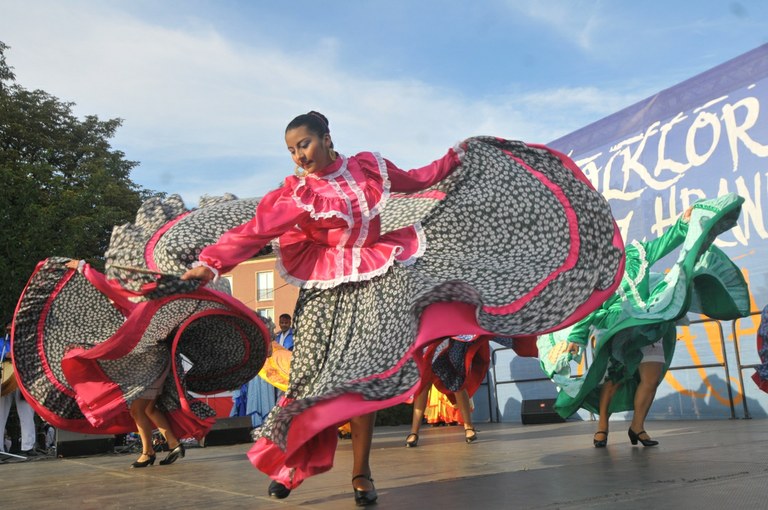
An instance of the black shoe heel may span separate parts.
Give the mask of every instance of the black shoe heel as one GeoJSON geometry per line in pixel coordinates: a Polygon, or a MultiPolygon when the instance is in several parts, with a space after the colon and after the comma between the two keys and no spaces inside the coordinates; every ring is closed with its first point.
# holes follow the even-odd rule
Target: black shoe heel
{"type": "Polygon", "coordinates": [[[171,450],[170,451],[167,457],[159,462],[160,465],[169,465],[173,463],[180,458],[185,457],[185,449],[183,444],[179,442],[179,445],[171,450]]]}
{"type": "Polygon", "coordinates": [[[470,444],[476,440],[477,440],[477,434],[474,428],[466,428],[465,431],[465,443],[470,444]],[[473,435],[467,436],[466,434],[467,431],[471,431],[473,435]]]}
{"type": "Polygon", "coordinates": [[[629,438],[632,445],[637,445],[638,441],[645,447],[654,446],[658,445],[660,443],[654,440],[648,439],[643,439],[638,436],[644,434],[648,434],[644,430],[636,434],[630,427],[628,433],[629,438]]]}
{"type": "Polygon", "coordinates": [[[416,447],[418,446],[419,435],[416,433],[412,433],[408,435],[406,439],[405,446],[409,448],[416,447]],[[413,436],[413,440],[409,439],[413,436]]]}
{"type": "Polygon", "coordinates": [[[291,489],[289,489],[284,485],[278,482],[273,480],[270,484],[268,490],[269,496],[278,499],[283,499],[288,497],[291,493],[291,489]]]}
{"type": "MultiPolygon", "coordinates": [[[[367,506],[372,504],[376,502],[377,498],[377,492],[374,486],[371,490],[362,490],[354,488],[353,484],[355,502],[357,506],[367,506]]],[[[361,474],[353,477],[352,482],[359,478],[364,478],[370,481],[373,487],[373,479],[369,475],[361,474]]]]}
{"type": "Polygon", "coordinates": [[[133,468],[144,468],[153,465],[156,459],[156,455],[152,454],[154,455],[148,455],[148,460],[144,461],[136,461],[132,463],[130,467],[133,468]]]}
{"type": "Polygon", "coordinates": [[[598,431],[594,434],[593,439],[593,443],[595,448],[603,448],[607,446],[608,431],[598,431]],[[596,438],[598,434],[604,434],[605,436],[604,440],[599,440],[596,438]]]}

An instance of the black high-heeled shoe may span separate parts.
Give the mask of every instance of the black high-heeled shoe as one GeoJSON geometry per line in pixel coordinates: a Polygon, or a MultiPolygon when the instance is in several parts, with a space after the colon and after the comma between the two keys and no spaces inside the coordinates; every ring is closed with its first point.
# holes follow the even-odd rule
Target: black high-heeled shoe
{"type": "Polygon", "coordinates": [[[377,493],[375,487],[373,487],[373,479],[369,475],[359,474],[352,478],[355,502],[357,506],[366,506],[375,503],[377,499],[377,493]],[[371,482],[373,488],[370,490],[362,490],[354,487],[354,481],[359,478],[364,478],[371,482]]]}
{"type": "Polygon", "coordinates": [[[418,446],[419,435],[416,433],[410,433],[407,437],[405,442],[405,446],[409,448],[416,447],[418,446]],[[412,441],[411,437],[413,437],[412,441]]]}
{"type": "Polygon", "coordinates": [[[183,444],[179,443],[176,448],[171,449],[167,457],[159,462],[160,465],[169,465],[173,463],[181,457],[181,458],[185,457],[185,449],[183,444]]]}
{"type": "Polygon", "coordinates": [[[154,453],[150,455],[151,454],[142,453],[142,455],[148,456],[148,459],[144,461],[136,461],[131,464],[130,468],[142,468],[153,465],[156,459],[156,455],[154,453]]]}
{"type": "Polygon", "coordinates": [[[270,484],[268,490],[269,496],[278,499],[283,499],[288,497],[291,493],[291,489],[289,489],[284,485],[274,480],[270,484]]]}
{"type": "Polygon", "coordinates": [[[593,443],[595,448],[602,448],[606,447],[607,443],[608,433],[607,431],[598,431],[594,434],[593,439],[593,443]],[[603,440],[599,440],[595,437],[599,434],[604,434],[605,438],[603,440]]]}
{"type": "Polygon", "coordinates": [[[473,442],[477,439],[477,434],[474,428],[473,427],[471,428],[465,428],[465,439],[466,443],[469,444],[473,442]],[[469,430],[473,433],[472,434],[468,436],[466,434],[469,430]]]}
{"type": "Polygon", "coordinates": [[[630,441],[632,445],[636,445],[639,441],[645,447],[654,446],[659,444],[659,442],[654,440],[648,439],[644,439],[640,438],[640,435],[645,434],[647,435],[647,432],[643,430],[636,434],[630,427],[628,430],[628,434],[630,441]]]}

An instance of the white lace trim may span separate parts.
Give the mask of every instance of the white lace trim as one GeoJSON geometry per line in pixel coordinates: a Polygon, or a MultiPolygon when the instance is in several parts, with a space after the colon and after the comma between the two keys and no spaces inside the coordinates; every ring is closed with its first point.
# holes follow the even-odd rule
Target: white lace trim
{"type": "Polygon", "coordinates": [[[385,274],[395,262],[395,249],[390,256],[388,261],[380,267],[371,271],[346,275],[327,280],[304,280],[294,276],[288,272],[283,263],[280,251],[279,241],[275,239],[272,244],[277,256],[276,266],[281,276],[286,282],[298,287],[305,288],[330,289],[345,283],[368,281],[378,276],[385,274]]]}
{"type": "Polygon", "coordinates": [[[342,189],[336,178],[340,177],[348,181],[347,165],[345,160],[340,169],[332,174],[335,178],[328,180],[328,184],[332,187],[340,198],[344,200],[347,208],[347,214],[350,219],[348,223],[348,227],[340,237],[339,241],[336,246],[337,253],[336,262],[336,274],[343,274],[345,248],[350,237],[353,224],[352,220],[354,213],[351,200],[349,197],[342,189]]]}
{"type": "MultiPolygon", "coordinates": [[[[350,189],[357,199],[360,213],[360,229],[350,251],[352,256],[351,267],[351,276],[357,275],[359,267],[362,261],[361,255],[361,251],[369,232],[371,215],[364,192],[351,174],[345,173],[343,177],[350,189]]],[[[352,236],[350,231],[345,240],[352,236]]],[[[343,271],[338,271],[337,274],[343,273],[343,271]]],[[[343,249],[344,247],[336,247],[343,249]]]]}
{"type": "MultiPolygon", "coordinates": [[[[423,229],[421,222],[418,222],[412,225],[415,231],[417,237],[418,247],[417,251],[407,259],[399,262],[405,266],[409,266],[415,263],[417,259],[423,256],[427,247],[427,242],[426,235],[423,229]]],[[[398,256],[403,250],[402,246],[395,249],[398,256]]]]}
{"type": "Polygon", "coordinates": [[[191,264],[191,268],[194,268],[202,266],[207,268],[214,273],[213,283],[218,283],[220,276],[218,269],[202,261],[196,261],[191,264]]]}
{"type": "MultiPolygon", "coordinates": [[[[351,214],[345,214],[341,211],[333,210],[322,212],[315,211],[314,203],[303,203],[299,195],[299,190],[307,186],[306,177],[300,177],[299,178],[299,183],[293,191],[292,197],[297,206],[310,213],[312,219],[322,219],[334,217],[338,217],[346,222],[349,228],[353,228],[354,222],[351,214]]],[[[338,195],[346,198],[349,212],[351,209],[351,205],[347,197],[335,185],[334,179],[347,171],[347,158],[339,154],[343,161],[339,169],[328,176],[324,176],[323,179],[327,179],[329,184],[333,186],[338,195]]],[[[307,177],[318,178],[311,173],[307,177]]],[[[315,193],[311,188],[309,192],[315,193]]]]}
{"type": "MultiPolygon", "coordinates": [[[[644,247],[641,243],[636,240],[634,240],[630,243],[637,249],[641,263],[636,277],[632,279],[625,273],[622,279],[629,287],[634,301],[642,308],[646,308],[647,306],[636,287],[642,282],[646,275],[648,264],[644,247]]],[[[628,299],[628,297],[620,285],[618,292],[623,299],[628,299]]]]}
{"type": "Polygon", "coordinates": [[[379,153],[373,153],[373,155],[377,162],[379,172],[382,178],[382,196],[378,203],[374,205],[370,213],[372,219],[379,215],[389,200],[391,184],[389,178],[385,160],[379,153]]]}
{"type": "Polygon", "coordinates": [[[456,142],[453,147],[453,149],[457,156],[459,160],[459,163],[462,164],[465,155],[465,151],[461,146],[464,141],[459,141],[461,142],[456,142]]]}

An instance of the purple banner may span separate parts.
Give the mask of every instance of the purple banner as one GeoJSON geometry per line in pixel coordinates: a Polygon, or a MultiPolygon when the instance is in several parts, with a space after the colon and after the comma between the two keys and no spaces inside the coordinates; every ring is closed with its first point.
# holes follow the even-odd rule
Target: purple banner
{"type": "Polygon", "coordinates": [[[711,198],[727,192],[736,192],[746,199],[738,226],[721,236],[717,243],[744,271],[754,299],[753,309],[760,309],[768,303],[768,44],[758,48],[553,142],[548,145],[571,156],[583,170],[592,183],[608,200],[626,241],[657,237],[692,203],[701,198],[711,198]]]}

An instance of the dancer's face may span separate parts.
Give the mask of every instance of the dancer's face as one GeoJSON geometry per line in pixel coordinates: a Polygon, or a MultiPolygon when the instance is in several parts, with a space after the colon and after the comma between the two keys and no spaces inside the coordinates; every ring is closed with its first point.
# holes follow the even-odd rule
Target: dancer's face
{"type": "Polygon", "coordinates": [[[329,133],[321,137],[304,126],[299,127],[286,131],[285,138],[287,147],[295,164],[300,167],[308,174],[322,169],[331,164],[330,153],[331,139],[329,133]]]}

